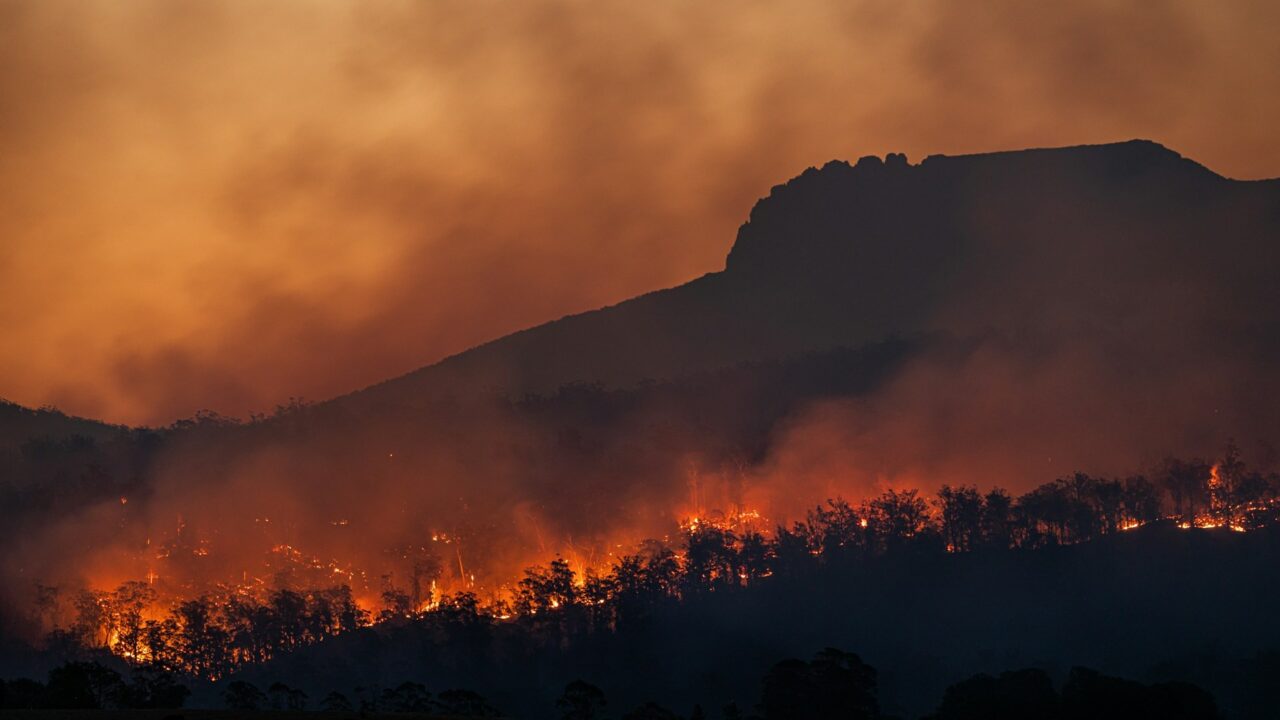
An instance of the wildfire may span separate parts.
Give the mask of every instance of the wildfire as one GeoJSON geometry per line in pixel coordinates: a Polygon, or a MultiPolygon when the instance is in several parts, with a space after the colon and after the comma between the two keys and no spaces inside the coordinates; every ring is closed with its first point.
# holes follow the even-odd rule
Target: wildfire
{"type": "Polygon", "coordinates": [[[767,521],[759,511],[754,509],[738,508],[725,513],[713,512],[705,516],[693,515],[683,519],[678,523],[682,531],[689,533],[708,528],[729,532],[739,532],[765,528],[767,521]]]}
{"type": "MultiPolygon", "coordinates": [[[[701,508],[678,519],[679,535],[641,543],[621,535],[575,544],[572,538],[554,539],[534,522],[538,540],[536,557],[545,564],[532,566],[521,580],[510,563],[506,573],[474,545],[468,530],[421,527],[418,539],[383,550],[372,564],[330,557],[300,548],[292,522],[262,516],[251,518],[266,540],[259,565],[237,565],[238,583],[209,579],[226,560],[224,546],[188,527],[182,520],[153,544],[149,537],[136,553],[138,583],[127,583],[114,590],[90,590],[74,602],[84,637],[130,662],[143,663],[165,658],[187,672],[212,677],[235,668],[210,669],[173,656],[180,653],[184,629],[190,623],[217,621],[232,628],[256,612],[298,612],[311,606],[324,623],[270,647],[237,647],[230,651],[232,666],[263,661],[272,654],[372,623],[409,621],[456,609],[461,602],[495,622],[580,608],[606,614],[623,580],[644,562],[666,562],[668,577],[686,577],[711,589],[745,588],[774,575],[774,562],[786,557],[824,563],[828,554],[881,552],[899,538],[932,537],[949,552],[967,552],[978,546],[973,536],[944,533],[941,499],[931,505],[911,491],[853,505],[838,499],[809,513],[805,521],[778,528],[757,508],[738,505],[726,510],[701,508]],[[194,614],[205,600],[213,616],[202,620],[194,614]],[[471,566],[463,564],[464,545],[471,566]]],[[[1093,533],[1130,532],[1157,521],[1185,530],[1223,530],[1242,534],[1280,519],[1280,501],[1272,493],[1241,502],[1234,489],[1240,473],[1217,463],[1201,474],[1201,494],[1170,512],[1133,516],[1131,507],[1111,516],[1099,512],[1093,533]]],[[[1037,542],[1073,543],[1089,537],[1035,518],[1021,531],[1033,540],[1006,540],[1015,546],[1038,547],[1037,542]]],[[[321,523],[338,537],[348,544],[350,520],[338,517],[321,523]]],[[[685,580],[671,580],[661,591],[679,598],[685,580]]]]}

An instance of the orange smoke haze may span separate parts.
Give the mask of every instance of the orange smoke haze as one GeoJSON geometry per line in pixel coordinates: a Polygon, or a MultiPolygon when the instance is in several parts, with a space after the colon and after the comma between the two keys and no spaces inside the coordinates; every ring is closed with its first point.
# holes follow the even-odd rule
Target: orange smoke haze
{"type": "Polygon", "coordinates": [[[855,2],[746,3],[496,2],[92,2],[4,0],[0,10],[0,397],[128,423],[165,423],[204,407],[242,416],[297,395],[318,400],[396,375],[518,328],[681,281],[718,267],[754,199],[807,165],[889,151],[955,153],[1153,137],[1231,177],[1260,177],[1280,169],[1280,46],[1273,41],[1280,8],[1268,2],[1044,3],[855,2]]]}

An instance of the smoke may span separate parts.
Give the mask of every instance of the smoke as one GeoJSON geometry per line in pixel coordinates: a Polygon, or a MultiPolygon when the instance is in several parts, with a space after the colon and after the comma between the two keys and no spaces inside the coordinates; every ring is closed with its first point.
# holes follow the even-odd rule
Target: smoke
{"type": "MultiPolygon", "coordinates": [[[[1228,175],[1272,175],[1280,162],[1275,126],[1278,48],[1265,31],[1277,9],[1260,3],[1046,6],[804,2],[786,9],[743,3],[150,3],[0,4],[0,349],[0,393],[119,421],[163,423],[205,406],[239,415],[297,396],[326,397],[385,378],[522,327],[719,269],[733,232],[765,189],[811,163],[891,150],[923,155],[1152,136],[1228,175]]],[[[966,339],[913,355],[871,393],[780,403],[760,376],[700,389],[602,391],[513,405],[467,397],[402,414],[390,402],[374,418],[342,405],[283,415],[267,424],[172,434],[127,493],[11,528],[2,572],[19,596],[37,582],[104,588],[146,576],[179,597],[228,580],[272,587],[350,583],[367,605],[387,583],[404,588],[418,552],[440,562],[442,586],[494,588],[559,552],[580,568],[602,566],[643,538],[670,535],[679,517],[744,505],[784,523],[826,497],[862,498],[888,487],[932,489],[945,482],[1024,490],[1075,470],[1113,475],[1144,469],[1168,454],[1213,454],[1233,435],[1257,458],[1279,425],[1271,357],[1234,344],[1276,290],[1223,299],[1223,278],[1260,288],[1274,262],[1208,261],[1183,241],[1151,254],[1152,243],[1217,236],[1210,229],[1145,226],[1147,244],[1123,244],[1123,226],[1102,233],[1053,187],[1007,187],[955,219],[962,235],[986,239],[918,329],[966,339]]],[[[1203,218],[1249,218],[1206,206],[1203,218]]]]}
{"type": "Polygon", "coordinates": [[[783,9],[751,3],[378,2],[358,3],[143,2],[7,2],[0,5],[0,238],[0,393],[17,401],[125,422],[165,423],[204,407],[240,416],[295,396],[326,398],[401,373],[509,331],[672,284],[719,267],[733,230],[764,189],[811,163],[892,150],[924,155],[1153,136],[1229,175],[1274,175],[1280,151],[1274,132],[1278,53],[1268,34],[1277,10],[1269,3],[1088,3],[1057,6],[802,2],[783,9]]]}

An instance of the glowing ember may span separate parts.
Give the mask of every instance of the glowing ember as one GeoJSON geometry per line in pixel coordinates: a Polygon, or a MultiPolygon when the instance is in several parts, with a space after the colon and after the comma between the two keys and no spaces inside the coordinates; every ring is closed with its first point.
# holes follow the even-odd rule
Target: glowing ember
{"type": "MultiPolygon", "coordinates": [[[[203,537],[179,518],[176,526],[154,542],[145,537],[136,552],[138,582],[105,581],[42,615],[47,626],[69,628],[87,645],[106,648],[131,663],[162,662],[183,672],[214,678],[285,651],[372,623],[413,621],[438,613],[475,612],[497,622],[590,608],[597,622],[607,622],[619,597],[634,591],[635,578],[648,577],[645,591],[676,599],[688,592],[731,592],[775,576],[781,563],[823,563],[887,552],[907,541],[935,542],[937,548],[960,554],[982,546],[980,535],[992,533],[1001,547],[1026,547],[1083,542],[1104,533],[1133,531],[1159,521],[1186,530],[1245,532],[1272,524],[1280,514],[1280,501],[1272,494],[1257,494],[1241,502],[1239,471],[1224,463],[1198,466],[1204,501],[1177,506],[1187,514],[1161,512],[1159,504],[1094,504],[1096,523],[1088,534],[1068,526],[1052,502],[1069,502],[1091,487],[1083,476],[1057,481],[1014,501],[997,491],[983,497],[974,489],[960,489],[929,503],[914,491],[890,491],[856,505],[838,499],[827,501],[790,526],[772,524],[758,508],[702,509],[678,521],[679,534],[637,543],[620,535],[584,543],[565,538],[557,550],[544,528],[532,523],[545,564],[532,566],[520,577],[489,560],[468,530],[422,528],[419,540],[384,550],[380,563],[355,563],[299,547],[290,521],[255,516],[252,527],[267,541],[258,563],[240,556],[233,570],[225,567],[235,550],[218,531],[203,537]],[[230,637],[256,637],[264,631],[251,618],[274,617],[315,620],[245,647],[232,642],[220,664],[205,663],[183,646],[187,632],[203,623],[219,627],[230,637]],[[987,517],[983,508],[1003,508],[1004,515],[987,517]],[[238,582],[216,581],[231,572],[238,582]]],[[[341,518],[323,522],[338,548],[350,543],[349,520],[341,518]]]]}

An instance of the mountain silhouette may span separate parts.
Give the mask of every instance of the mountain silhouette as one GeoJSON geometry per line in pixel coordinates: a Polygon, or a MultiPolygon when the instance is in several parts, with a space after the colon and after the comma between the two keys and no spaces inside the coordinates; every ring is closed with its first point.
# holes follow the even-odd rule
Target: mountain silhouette
{"type": "Polygon", "coordinates": [[[1228,340],[1273,358],[1280,333],[1280,285],[1273,281],[1280,255],[1280,180],[1244,182],[1226,179],[1154,142],[1134,141],[1115,144],[960,156],[932,156],[913,166],[900,153],[810,168],[757,202],[727,257],[726,267],[682,285],[518,332],[337,400],[346,407],[412,403],[454,394],[547,392],[571,382],[624,386],[648,379],[667,379],[743,362],[780,359],[835,346],[858,346],[888,337],[940,332],[960,336],[991,331],[1052,336],[1083,331],[1099,336],[1137,332],[1143,342],[1163,343],[1208,329],[1215,340],[1228,340]]]}
{"type": "MultiPolygon", "coordinates": [[[[442,552],[441,579],[496,587],[560,551],[611,552],[648,538],[668,537],[689,515],[751,507],[772,524],[799,519],[829,497],[858,501],[904,486],[930,493],[944,483],[1025,492],[1078,471],[1111,478],[1145,472],[1157,483],[1165,457],[1219,459],[1228,438],[1235,438],[1251,467],[1266,475],[1280,469],[1280,376],[1280,181],[1229,180],[1150,141],[927,159],[914,166],[899,154],[806,170],[756,203],[723,268],[685,284],[509,335],[396,379],[320,404],[289,406],[263,422],[239,423],[204,415],[160,431],[133,431],[0,404],[0,543],[10,550],[0,568],[10,588],[32,587],[32,568],[56,567],[68,577],[87,575],[102,558],[134,557],[155,543],[209,551],[163,569],[191,587],[243,579],[282,546],[318,559],[288,571],[329,573],[325,558],[359,570],[365,591],[393,572],[403,585],[409,549],[439,531],[457,542],[442,552]]],[[[1187,555],[1171,545],[1166,585],[1148,585],[1126,560],[1102,575],[1090,564],[1080,577],[1132,579],[1159,598],[1181,582],[1187,555]]],[[[1242,639],[1241,651],[1271,647],[1245,614],[1248,633],[1202,623],[1203,636],[1242,639]]],[[[899,594],[890,580],[876,608],[900,610],[927,591],[899,594]]],[[[1034,598],[993,617],[993,629],[1028,608],[1056,614],[1056,607],[1034,598]]],[[[1164,623],[1157,636],[1178,641],[1164,658],[1199,644],[1167,629],[1185,622],[1164,623]]],[[[1160,659],[1161,645],[1136,641],[1134,666],[1160,659]]],[[[1076,627],[1045,622],[1046,638],[1082,638],[1076,627]]],[[[1241,553],[1243,578],[1273,555],[1241,553]]],[[[1204,588],[1236,587],[1236,575],[1202,577],[1204,588]]],[[[26,616],[6,611],[0,595],[0,631],[26,616]]],[[[1008,582],[1048,591],[1015,568],[1008,582]]],[[[919,638],[914,648],[957,634],[943,630],[919,638]]],[[[1207,607],[1223,607],[1217,595],[1185,596],[1207,607]]],[[[958,594],[973,586],[964,573],[953,576],[958,594]]],[[[1115,644],[1109,630],[1086,650],[1115,644]]],[[[938,691],[956,678],[934,674],[938,691]]]]}

